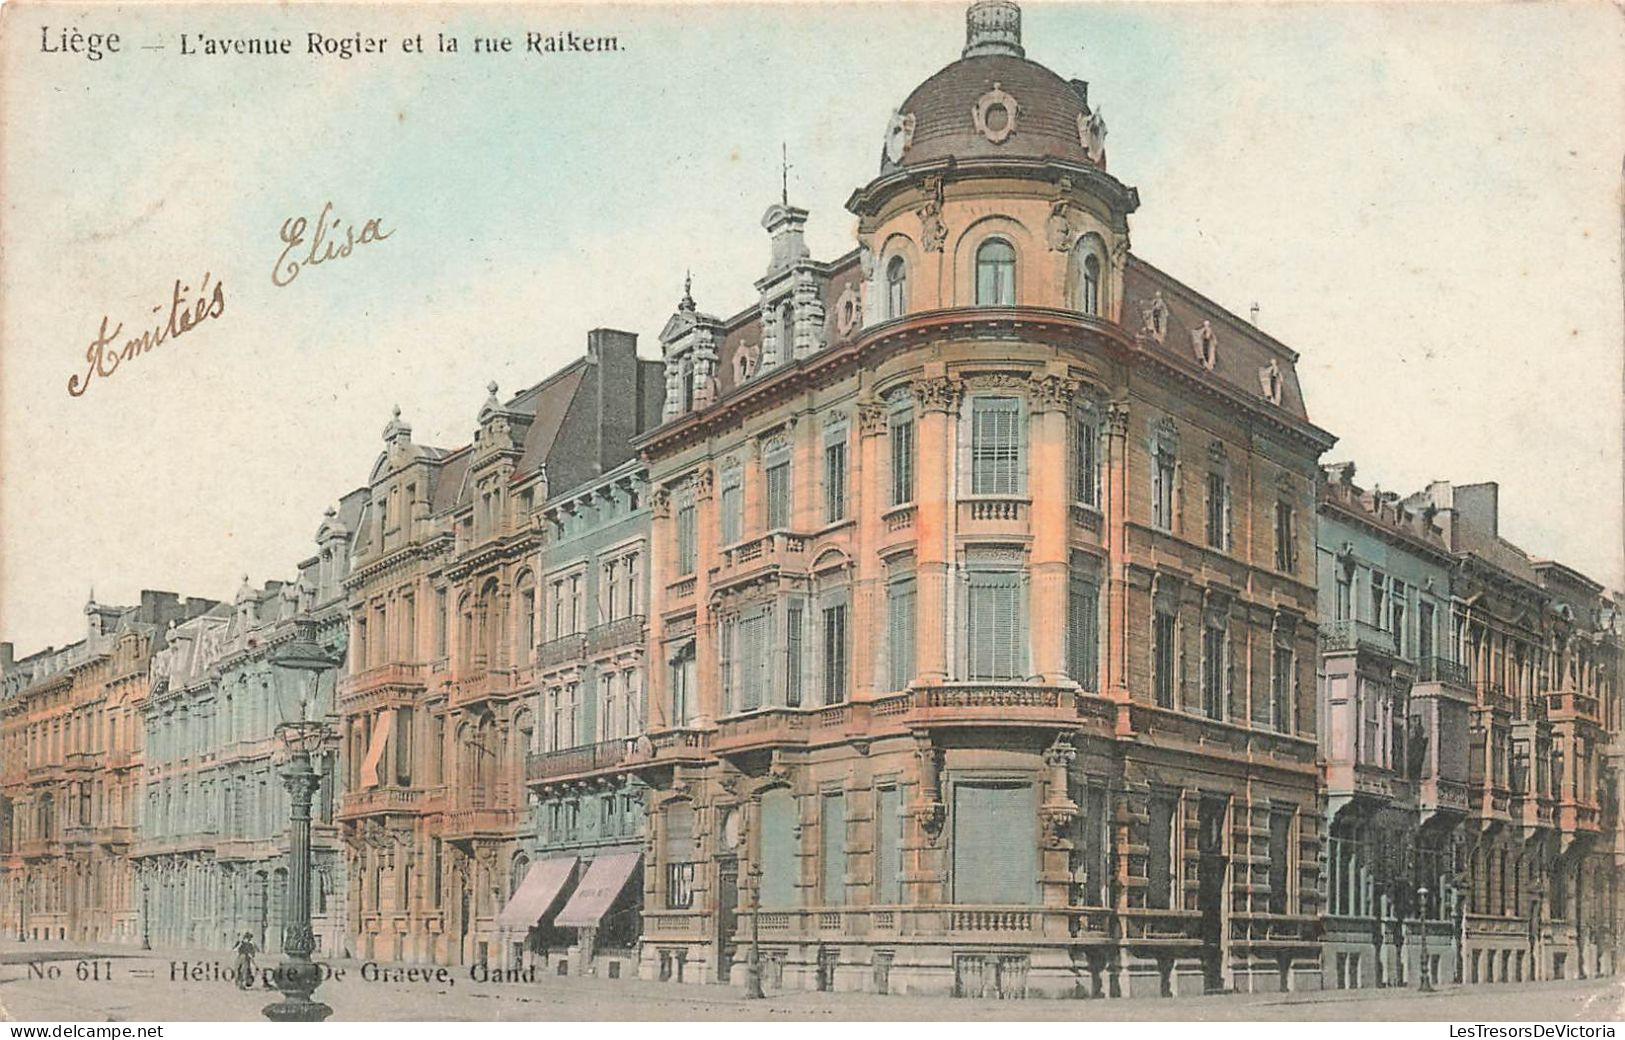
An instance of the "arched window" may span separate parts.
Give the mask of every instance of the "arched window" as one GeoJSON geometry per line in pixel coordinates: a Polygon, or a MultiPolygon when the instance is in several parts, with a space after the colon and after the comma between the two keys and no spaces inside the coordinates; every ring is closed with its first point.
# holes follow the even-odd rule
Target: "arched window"
{"type": "Polygon", "coordinates": [[[1079,299],[1079,310],[1088,315],[1098,315],[1100,311],[1100,285],[1101,265],[1098,256],[1091,252],[1083,259],[1079,299]]]}
{"type": "Polygon", "coordinates": [[[976,256],[976,306],[1013,306],[1015,302],[1015,250],[1009,243],[1001,239],[990,239],[979,247],[976,256]]]}
{"type": "Polygon", "coordinates": [[[794,310],[793,301],[787,298],[780,308],[779,317],[780,340],[779,347],[779,363],[786,363],[794,358],[794,310]]]}
{"type": "Polygon", "coordinates": [[[901,317],[907,313],[907,276],[906,263],[903,257],[898,256],[891,259],[886,268],[887,297],[887,308],[885,317],[889,319],[901,317]]]}
{"type": "Polygon", "coordinates": [[[521,852],[515,855],[511,864],[507,895],[510,899],[517,891],[529,870],[530,862],[528,856],[521,852]]]}

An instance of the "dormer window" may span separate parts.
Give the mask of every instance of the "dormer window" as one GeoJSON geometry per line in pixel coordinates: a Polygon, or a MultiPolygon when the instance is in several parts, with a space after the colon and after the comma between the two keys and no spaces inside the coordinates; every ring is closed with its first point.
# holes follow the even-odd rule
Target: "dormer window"
{"type": "Polygon", "coordinates": [[[975,301],[977,306],[1013,306],[1015,302],[1015,271],[1016,255],[1013,247],[1002,239],[991,239],[980,246],[976,255],[976,292],[975,301]]]}
{"type": "Polygon", "coordinates": [[[892,257],[886,267],[887,305],[885,317],[891,319],[902,317],[907,313],[907,266],[903,256],[892,257]]]}

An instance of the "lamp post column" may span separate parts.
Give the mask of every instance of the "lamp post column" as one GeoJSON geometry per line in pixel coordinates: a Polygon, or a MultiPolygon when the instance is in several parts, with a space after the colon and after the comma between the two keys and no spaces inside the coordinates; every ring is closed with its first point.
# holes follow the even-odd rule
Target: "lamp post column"
{"type": "Polygon", "coordinates": [[[1429,890],[1425,885],[1418,890],[1419,902],[1418,915],[1421,934],[1419,984],[1418,988],[1420,992],[1434,992],[1434,987],[1432,982],[1428,950],[1429,928],[1428,900],[1429,890]]]}
{"type": "Polygon", "coordinates": [[[309,959],[315,944],[310,918],[311,857],[310,845],[312,797],[319,783],[308,748],[295,746],[290,751],[290,758],[283,777],[290,798],[289,872],[283,946],[285,959],[275,972],[276,985],[284,995],[283,1001],[265,1006],[261,1012],[272,1021],[322,1021],[332,1014],[332,1007],[309,999],[321,980],[321,968],[309,959]]]}

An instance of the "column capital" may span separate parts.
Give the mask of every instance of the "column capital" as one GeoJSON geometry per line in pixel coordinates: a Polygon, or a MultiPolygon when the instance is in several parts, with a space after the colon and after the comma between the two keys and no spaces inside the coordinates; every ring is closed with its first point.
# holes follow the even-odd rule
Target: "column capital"
{"type": "Polygon", "coordinates": [[[1029,396],[1031,410],[1034,414],[1050,411],[1069,411],[1078,390],[1078,382],[1052,373],[1030,379],[1029,396]]]}
{"type": "Polygon", "coordinates": [[[922,413],[938,412],[951,413],[955,409],[963,388],[962,382],[945,377],[918,379],[912,384],[911,389],[922,413]]]}

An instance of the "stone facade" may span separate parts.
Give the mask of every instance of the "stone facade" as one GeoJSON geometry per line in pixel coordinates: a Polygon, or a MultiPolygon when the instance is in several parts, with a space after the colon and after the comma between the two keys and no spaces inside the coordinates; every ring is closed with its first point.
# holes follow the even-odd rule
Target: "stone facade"
{"type": "Polygon", "coordinates": [[[231,605],[148,592],[138,608],[87,607],[87,638],[19,660],[0,650],[0,927],[27,941],[223,946],[242,930],[277,948],[286,811],[272,738],[292,683],[269,664],[279,642],[314,637],[343,662],[307,694],[306,709],[336,722],[316,808],[314,901],[322,951],[384,961],[492,965],[703,983],[742,982],[753,948],[769,987],[990,996],[1110,996],[1521,980],[1617,972],[1625,930],[1625,733],[1618,596],[1565,565],[1532,557],[1498,535],[1495,485],[1433,485],[1408,499],[1356,486],[1352,467],[1321,465],[1334,439],[1310,421],[1289,348],[1133,253],[1128,232],[1139,194],[1107,170],[1104,122],[1083,85],[1026,60],[1011,0],[977,0],[968,10],[966,51],[905,98],[886,127],[879,175],[851,195],[855,248],[829,261],[810,256],[806,212],[783,197],[763,215],[769,258],[745,311],[726,317],[702,312],[690,281],[659,337],[660,360],[640,360],[632,333],[592,330],[584,357],[512,397],[489,385],[469,443],[451,450],[419,444],[397,409],[366,482],[325,519],[296,582],[244,587],[231,605]]]}
{"type": "MultiPolygon", "coordinates": [[[[309,718],[334,716],[332,676],[305,692],[304,677],[275,667],[269,658],[277,647],[307,631],[337,660],[344,656],[346,635],[342,582],[348,568],[350,541],[363,496],[357,491],[328,513],[317,532],[318,553],[301,564],[298,580],[251,587],[246,581],[234,600],[172,627],[151,665],[151,691],[145,706],[144,810],[133,854],[139,883],[143,945],[227,949],[246,933],[262,951],[281,950],[288,863],[288,798],[281,776],[277,725],[296,717],[301,694],[310,695],[309,718]]],[[[342,955],[348,948],[343,926],[347,884],[333,817],[340,778],[337,746],[318,752],[316,767],[320,778],[312,829],[312,923],[319,952],[342,955]]]]}
{"type": "Polygon", "coordinates": [[[1364,491],[1353,483],[1354,466],[1328,466],[1320,491],[1317,551],[1319,574],[1321,738],[1326,804],[1326,923],[1322,965],[1327,989],[1416,984],[1425,965],[1431,981],[1449,981],[1458,975],[1456,939],[1462,904],[1457,875],[1465,864],[1472,692],[1452,635],[1451,555],[1431,511],[1416,511],[1399,504],[1397,495],[1364,491]]]}
{"type": "Polygon", "coordinates": [[[0,919],[19,941],[138,942],[139,890],[130,854],[140,823],[144,750],[143,714],[149,690],[149,663],[164,647],[168,625],[213,609],[214,602],[145,590],[137,607],[86,603],[87,637],[60,650],[49,649],[17,661],[6,643],[0,656],[3,698],[0,708],[0,743],[4,749],[0,788],[0,919]]]}
{"type": "Polygon", "coordinates": [[[625,518],[639,511],[638,474],[627,469],[633,436],[658,422],[660,366],[637,359],[634,335],[610,330],[590,332],[587,355],[509,400],[490,385],[472,443],[451,451],[416,444],[398,413],[384,431],[385,449],[373,468],[349,577],[350,665],[339,691],[346,773],[339,814],[353,878],[349,928],[357,955],[374,959],[513,966],[525,955],[525,932],[498,920],[535,855],[526,781],[527,756],[557,740],[569,747],[586,738],[589,712],[575,707],[569,734],[555,737],[543,713],[544,677],[555,664],[553,640],[584,634],[591,627],[579,570],[550,605],[546,580],[557,572],[547,553],[548,508],[575,512],[570,502],[595,489],[596,509],[625,518]]]}
{"type": "MultiPolygon", "coordinates": [[[[725,321],[702,314],[686,294],[661,341],[668,360],[716,343],[717,387],[670,382],[664,424],[642,442],[655,492],[650,727],[651,867],[645,874],[645,975],[739,982],[749,937],[759,940],[770,986],[979,995],[1129,995],[1318,985],[1321,893],[1315,690],[1314,493],[1319,455],[1333,440],[1306,420],[1287,349],[1128,252],[1127,219],[1138,197],[1092,160],[1056,161],[1048,141],[1016,133],[1011,154],[912,165],[908,145],[848,205],[859,218],[859,250],[830,264],[791,259],[803,212],[776,206],[764,221],[774,240],[769,278],[791,268],[812,287],[725,321]],[[793,354],[772,346],[787,325],[797,329],[793,354]]],[[[954,132],[958,95],[1004,67],[1014,102],[986,94],[982,104],[1039,127],[1045,105],[1078,107],[1077,88],[1010,54],[975,17],[966,55],[911,96],[914,141],[954,132]]]]}

